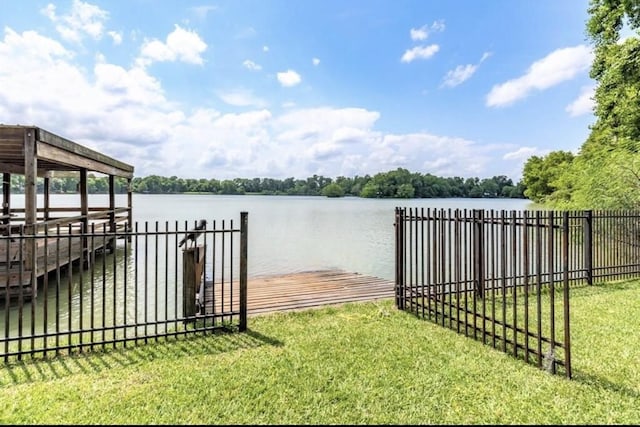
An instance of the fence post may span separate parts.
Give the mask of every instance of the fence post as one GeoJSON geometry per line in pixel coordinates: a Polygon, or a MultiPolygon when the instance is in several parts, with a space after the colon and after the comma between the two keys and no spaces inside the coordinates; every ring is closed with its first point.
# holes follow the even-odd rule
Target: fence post
{"type": "Polygon", "coordinates": [[[585,267],[587,284],[592,286],[593,282],[593,210],[584,211],[585,217],[583,231],[584,235],[583,237],[584,247],[584,251],[585,267]]]}
{"type": "Polygon", "coordinates": [[[403,274],[404,268],[404,222],[405,220],[404,209],[396,207],[395,214],[395,292],[395,296],[396,308],[403,310],[405,307],[405,302],[402,297],[402,293],[404,285],[404,278],[403,274]]]}
{"type": "Polygon", "coordinates": [[[570,331],[569,289],[569,212],[564,210],[563,217],[563,245],[562,249],[563,263],[563,305],[564,311],[563,315],[564,321],[564,348],[566,377],[571,379],[572,375],[571,368],[571,354],[570,331]]]}
{"type": "Polygon", "coordinates": [[[477,297],[481,299],[484,298],[484,238],[484,210],[473,210],[474,227],[473,238],[474,275],[475,293],[477,297]]]}
{"type": "Polygon", "coordinates": [[[247,330],[247,295],[248,289],[247,285],[248,245],[248,212],[241,212],[241,225],[240,248],[240,279],[239,277],[240,285],[240,315],[239,330],[242,332],[247,330]]]}

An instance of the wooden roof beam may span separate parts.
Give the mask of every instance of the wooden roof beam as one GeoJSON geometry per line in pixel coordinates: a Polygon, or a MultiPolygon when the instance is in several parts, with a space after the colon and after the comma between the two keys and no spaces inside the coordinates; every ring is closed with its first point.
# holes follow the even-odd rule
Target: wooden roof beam
{"type": "Polygon", "coordinates": [[[36,153],[37,158],[48,161],[66,165],[70,167],[76,168],[76,170],[86,169],[92,171],[99,172],[107,175],[111,175],[129,178],[133,176],[133,171],[124,170],[106,163],[88,158],[76,153],[42,142],[38,142],[36,153]]]}
{"type": "MultiPolygon", "coordinates": [[[[46,143],[50,146],[66,151],[76,156],[75,158],[85,158],[91,160],[96,163],[101,163],[111,170],[119,171],[113,175],[125,177],[132,177],[134,169],[132,166],[86,147],[78,144],[59,136],[40,128],[37,128],[37,141],[46,143]]],[[[77,163],[76,165],[82,168],[81,164],[77,163]]],[[[97,171],[101,171],[97,169],[88,168],[97,171]]]]}
{"type": "MultiPolygon", "coordinates": [[[[23,175],[25,174],[25,170],[24,166],[13,164],[8,163],[0,162],[0,173],[6,173],[23,175]]],[[[38,168],[37,172],[37,176],[42,178],[46,178],[50,177],[50,171],[38,168]]]]}

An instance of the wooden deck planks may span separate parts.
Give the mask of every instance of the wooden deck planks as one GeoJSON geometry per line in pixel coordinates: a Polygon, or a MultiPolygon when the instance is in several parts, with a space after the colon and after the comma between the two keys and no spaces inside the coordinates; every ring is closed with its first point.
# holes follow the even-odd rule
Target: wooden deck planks
{"type": "MultiPolygon", "coordinates": [[[[368,301],[394,297],[394,285],[393,281],[365,275],[337,270],[323,270],[281,275],[252,277],[248,279],[247,311],[248,315],[278,311],[298,310],[315,307],[361,301],[368,301]]],[[[221,284],[209,282],[205,282],[205,301],[206,313],[219,312],[239,309],[239,286],[238,282],[221,284]],[[213,306],[214,297],[215,291],[215,311],[213,306]]]]}
{"type": "MultiPolygon", "coordinates": [[[[39,278],[59,268],[67,265],[80,259],[82,253],[81,236],[66,236],[62,237],[52,236],[46,239],[39,237],[37,241],[37,277],[39,278]]],[[[9,296],[13,298],[19,296],[21,292],[26,297],[32,297],[31,280],[31,271],[20,267],[20,243],[14,241],[8,245],[4,242],[4,250],[0,250],[0,296],[0,300],[7,296],[7,284],[9,296]],[[7,246],[10,247],[10,263],[7,267],[6,260],[7,246]]],[[[89,238],[87,243],[89,252],[103,250],[106,246],[110,245],[111,239],[89,238]]],[[[26,266],[26,249],[26,242],[22,242],[23,247],[22,264],[26,266]]]]}

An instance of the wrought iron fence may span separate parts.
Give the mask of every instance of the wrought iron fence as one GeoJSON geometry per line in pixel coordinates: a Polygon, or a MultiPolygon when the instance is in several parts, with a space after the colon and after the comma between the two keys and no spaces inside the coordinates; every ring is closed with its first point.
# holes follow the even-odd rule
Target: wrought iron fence
{"type": "Polygon", "coordinates": [[[449,210],[396,208],[396,306],[438,323],[555,373],[561,371],[571,378],[571,358],[569,288],[577,284],[592,284],[598,281],[638,277],[640,273],[640,212],[625,212],[584,211],[580,212],[449,210]]]}
{"type": "Polygon", "coordinates": [[[134,224],[121,230],[109,230],[107,225],[90,225],[88,229],[67,227],[44,228],[39,234],[28,234],[24,228],[11,235],[0,236],[0,357],[6,362],[22,359],[26,355],[34,357],[120,346],[126,346],[224,329],[245,330],[247,325],[246,309],[248,213],[241,212],[240,221],[228,220],[211,221],[181,246],[180,241],[194,229],[194,224],[173,222],[134,224]]]}

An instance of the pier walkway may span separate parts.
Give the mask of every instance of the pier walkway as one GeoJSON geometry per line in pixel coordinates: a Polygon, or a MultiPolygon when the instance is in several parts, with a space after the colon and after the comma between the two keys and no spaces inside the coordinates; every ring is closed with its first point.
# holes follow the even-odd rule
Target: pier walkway
{"type": "MultiPolygon", "coordinates": [[[[282,275],[260,276],[248,278],[247,314],[252,315],[270,312],[299,310],[327,305],[331,305],[361,301],[369,301],[394,297],[394,284],[392,280],[383,279],[366,275],[338,270],[320,270],[282,275]]],[[[230,306],[233,311],[239,310],[239,283],[214,284],[208,280],[205,284],[205,314],[229,311],[230,306]],[[216,301],[215,312],[212,301],[216,301]]]]}

